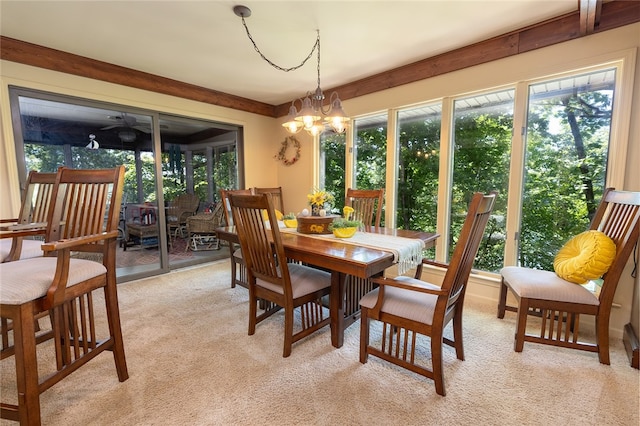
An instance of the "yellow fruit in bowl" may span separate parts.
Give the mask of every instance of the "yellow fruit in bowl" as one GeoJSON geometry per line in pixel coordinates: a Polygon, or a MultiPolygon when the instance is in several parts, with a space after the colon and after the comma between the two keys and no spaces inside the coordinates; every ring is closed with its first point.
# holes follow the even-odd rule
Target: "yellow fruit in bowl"
{"type": "Polygon", "coordinates": [[[354,236],[357,230],[357,227],[346,227],[344,228],[334,228],[333,230],[333,234],[338,238],[349,238],[354,236]]]}
{"type": "Polygon", "coordinates": [[[286,227],[289,228],[297,228],[297,220],[295,219],[284,219],[283,221],[286,227]]]}

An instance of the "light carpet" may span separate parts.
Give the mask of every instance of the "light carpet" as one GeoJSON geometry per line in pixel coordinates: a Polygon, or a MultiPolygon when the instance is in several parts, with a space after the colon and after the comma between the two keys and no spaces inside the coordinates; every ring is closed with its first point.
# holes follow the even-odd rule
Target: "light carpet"
{"type": "MultiPolygon", "coordinates": [[[[344,347],[332,348],[329,327],[295,344],[290,358],[282,358],[283,315],[278,314],[258,325],[255,336],[247,336],[248,296],[245,288],[231,289],[228,260],[118,285],[125,346],[130,378],[122,383],[118,382],[111,353],[103,354],[41,395],[43,425],[500,425],[557,424],[578,425],[639,425],[639,371],[631,368],[621,341],[612,341],[611,366],[600,365],[597,354],[526,343],[522,354],[512,351],[516,316],[509,312],[504,320],[495,318],[496,306],[467,300],[464,316],[465,361],[457,360],[451,347],[444,350],[446,398],[437,395],[432,381],[372,357],[363,365],[358,361],[359,321],[346,330],[344,347]]],[[[2,361],[2,398],[14,399],[14,368],[12,358],[2,361]]],[[[50,359],[52,346],[48,343],[39,346],[40,355],[50,359]]]]}

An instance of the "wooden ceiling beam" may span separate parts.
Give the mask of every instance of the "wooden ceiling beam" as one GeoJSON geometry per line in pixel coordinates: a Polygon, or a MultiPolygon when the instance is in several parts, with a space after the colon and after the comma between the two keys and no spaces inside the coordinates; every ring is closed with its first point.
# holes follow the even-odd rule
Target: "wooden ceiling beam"
{"type": "MultiPolygon", "coordinates": [[[[640,21],[640,0],[618,0],[604,3],[600,0],[580,0],[580,7],[584,3],[589,7],[584,14],[581,10],[465,47],[337,87],[326,89],[327,94],[337,90],[342,100],[353,98],[510,56],[577,38],[586,35],[586,31],[601,32],[640,21]],[[585,34],[581,31],[584,20],[585,34]],[[594,9],[589,5],[595,2],[594,9]]],[[[288,114],[290,102],[276,106],[139,71],[49,48],[6,37],[0,35],[0,55],[1,59],[145,90],[156,92],[271,117],[282,117],[288,114]]]]}

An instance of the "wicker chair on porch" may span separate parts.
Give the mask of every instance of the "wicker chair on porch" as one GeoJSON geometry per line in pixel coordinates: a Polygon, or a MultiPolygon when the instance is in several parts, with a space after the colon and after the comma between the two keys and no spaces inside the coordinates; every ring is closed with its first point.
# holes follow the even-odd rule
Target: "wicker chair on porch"
{"type": "Polygon", "coordinates": [[[181,194],[169,203],[167,210],[167,224],[170,238],[178,236],[179,233],[183,239],[186,235],[186,221],[188,217],[196,214],[200,203],[198,196],[194,194],[181,194]]]}

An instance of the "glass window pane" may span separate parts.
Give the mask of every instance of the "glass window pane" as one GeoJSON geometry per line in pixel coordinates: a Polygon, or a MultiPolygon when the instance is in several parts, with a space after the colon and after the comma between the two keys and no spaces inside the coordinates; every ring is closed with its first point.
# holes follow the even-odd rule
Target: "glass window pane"
{"type": "Polygon", "coordinates": [[[334,212],[341,214],[345,198],[345,179],[346,139],[344,133],[338,134],[331,132],[325,132],[320,135],[320,186],[335,196],[333,208],[334,212]]]}
{"type": "Polygon", "coordinates": [[[586,230],[596,209],[605,186],[605,182],[615,78],[615,68],[556,80],[550,80],[530,86],[526,138],[526,160],[518,261],[523,266],[552,270],[554,256],[561,246],[573,236],[586,230]]]}
{"type": "Polygon", "coordinates": [[[387,124],[387,113],[356,119],[354,122],[355,140],[354,145],[355,164],[354,177],[355,187],[359,189],[377,189],[385,187],[386,171],[387,124]]]}
{"type": "Polygon", "coordinates": [[[435,232],[436,228],[439,173],[441,121],[442,107],[440,103],[399,111],[398,114],[398,174],[396,208],[396,227],[402,229],[409,229],[435,232]]]}
{"type": "Polygon", "coordinates": [[[513,108],[514,90],[512,89],[455,100],[454,105],[454,141],[453,182],[451,190],[450,227],[448,246],[449,258],[453,251],[467,212],[467,207],[474,192],[486,193],[496,189],[500,193],[496,203],[491,220],[488,224],[474,265],[475,269],[496,272],[503,266],[505,236],[506,230],[505,225],[511,144],[513,121],[513,108]]]}

